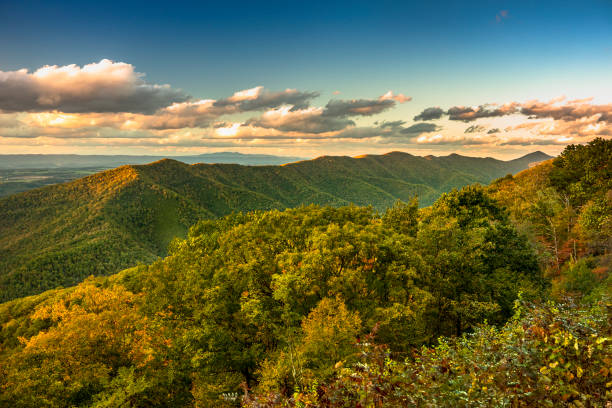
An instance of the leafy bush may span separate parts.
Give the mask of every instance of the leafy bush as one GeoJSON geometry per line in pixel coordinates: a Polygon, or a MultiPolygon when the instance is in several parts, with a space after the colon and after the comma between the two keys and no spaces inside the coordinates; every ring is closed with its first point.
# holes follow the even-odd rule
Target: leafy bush
{"type": "Polygon", "coordinates": [[[517,308],[515,318],[500,329],[485,324],[470,334],[455,338],[441,338],[436,347],[423,347],[402,361],[386,346],[373,343],[375,336],[371,335],[358,345],[360,361],[347,367],[337,367],[337,373],[334,379],[319,385],[315,383],[287,397],[278,394],[246,395],[243,404],[248,407],[384,407],[411,406],[436,407],[524,407],[541,406],[606,407],[612,397],[612,305],[609,298],[589,307],[571,304],[522,304],[517,308]]]}

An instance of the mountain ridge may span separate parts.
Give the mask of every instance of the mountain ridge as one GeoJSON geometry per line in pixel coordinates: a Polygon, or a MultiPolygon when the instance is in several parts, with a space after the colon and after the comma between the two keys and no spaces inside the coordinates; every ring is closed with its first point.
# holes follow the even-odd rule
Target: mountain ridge
{"type": "Polygon", "coordinates": [[[237,211],[282,209],[311,204],[338,206],[351,204],[372,206],[381,211],[400,199],[406,201],[417,195],[422,205],[431,204],[441,193],[473,183],[485,184],[496,178],[525,169],[530,158],[505,162],[494,159],[462,157],[428,159],[407,154],[393,154],[353,158],[346,156],[329,156],[277,166],[246,166],[235,164],[188,164],[172,159],[164,159],[145,165],[126,165],[65,183],[43,187],[0,199],[0,211],[5,215],[0,222],[0,300],[4,301],[21,295],[37,293],[49,288],[76,284],[88,275],[106,275],[141,262],[149,262],[165,254],[169,243],[176,237],[183,237],[190,226],[200,219],[218,217],[237,211]]]}
{"type": "Polygon", "coordinates": [[[133,164],[145,164],[167,158],[171,158],[191,164],[206,162],[239,163],[237,164],[254,165],[279,164],[305,159],[297,156],[281,156],[261,154],[247,154],[236,152],[218,152],[214,153],[206,153],[195,155],[173,156],[151,155],[90,155],[68,154],[16,154],[0,155],[0,169],[28,169],[71,168],[84,168],[101,167],[114,168],[122,165],[133,164]]]}

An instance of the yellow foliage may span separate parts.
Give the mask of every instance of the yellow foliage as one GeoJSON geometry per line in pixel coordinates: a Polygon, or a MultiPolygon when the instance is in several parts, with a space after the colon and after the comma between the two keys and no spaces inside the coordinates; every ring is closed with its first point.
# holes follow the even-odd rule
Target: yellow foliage
{"type": "Polygon", "coordinates": [[[23,345],[22,349],[11,356],[4,366],[7,374],[4,382],[5,392],[13,394],[16,401],[27,399],[27,395],[45,396],[46,401],[67,401],[71,395],[77,395],[83,389],[95,389],[109,383],[121,367],[133,367],[142,368],[154,361],[156,350],[164,340],[160,333],[154,333],[148,319],[140,313],[137,305],[139,297],[120,286],[109,288],[98,287],[89,279],[57,301],[40,307],[32,313],[30,319],[48,321],[52,326],[28,338],[20,339],[23,345]]]}

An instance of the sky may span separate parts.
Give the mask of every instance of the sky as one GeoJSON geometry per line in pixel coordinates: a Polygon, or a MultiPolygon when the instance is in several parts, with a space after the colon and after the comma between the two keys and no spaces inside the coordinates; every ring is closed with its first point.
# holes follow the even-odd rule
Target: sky
{"type": "Polygon", "coordinates": [[[596,137],[612,138],[612,0],[556,1],[378,1],[154,2],[0,1],[0,153],[159,154],[178,155],[225,151],[300,156],[379,154],[397,150],[419,155],[456,153],[510,159],[538,150],[557,155],[568,143],[586,143],[596,137]]]}

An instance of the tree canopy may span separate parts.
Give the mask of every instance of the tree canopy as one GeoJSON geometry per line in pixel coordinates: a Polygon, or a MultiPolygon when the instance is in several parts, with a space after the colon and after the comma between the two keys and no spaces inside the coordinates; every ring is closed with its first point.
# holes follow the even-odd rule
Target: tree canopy
{"type": "Polygon", "coordinates": [[[417,201],[399,202],[380,213],[374,207],[309,205],[292,209],[232,213],[221,218],[201,220],[191,227],[186,238],[171,241],[166,258],[107,277],[92,278],[80,284],[0,304],[0,405],[15,407],[167,407],[247,406],[251,407],[448,406],[601,406],[612,397],[610,235],[609,141],[597,140],[586,146],[570,147],[559,158],[514,176],[507,176],[486,187],[474,185],[446,192],[431,206],[420,209],[417,201]]]}

